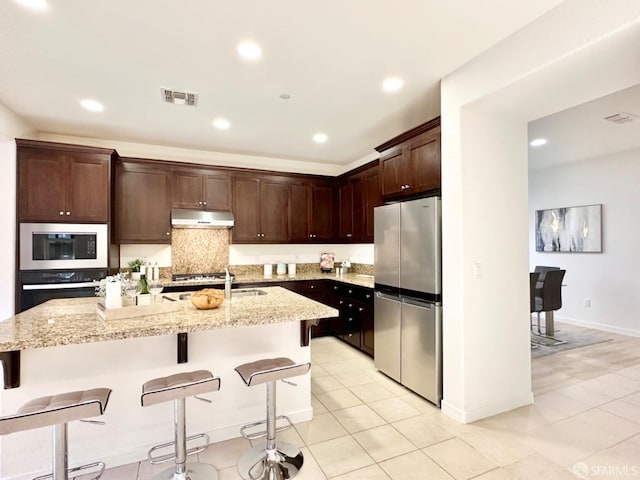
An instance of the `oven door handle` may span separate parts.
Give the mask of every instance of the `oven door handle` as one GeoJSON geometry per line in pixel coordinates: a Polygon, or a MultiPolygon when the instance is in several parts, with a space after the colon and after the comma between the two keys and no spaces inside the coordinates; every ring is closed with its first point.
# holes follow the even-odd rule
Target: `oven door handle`
{"type": "Polygon", "coordinates": [[[91,282],[66,283],[48,284],[22,285],[22,289],[26,291],[29,290],[57,290],[61,289],[84,288],[94,288],[100,284],[96,280],[91,282]]]}

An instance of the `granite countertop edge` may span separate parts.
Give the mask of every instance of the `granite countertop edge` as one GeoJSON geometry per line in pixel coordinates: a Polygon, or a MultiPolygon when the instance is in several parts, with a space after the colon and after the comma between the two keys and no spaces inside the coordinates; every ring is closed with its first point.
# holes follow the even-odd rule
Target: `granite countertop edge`
{"type": "Polygon", "coordinates": [[[296,294],[281,287],[261,287],[267,294],[253,297],[233,298],[230,304],[224,303],[215,310],[196,310],[187,299],[178,311],[112,320],[105,320],[98,316],[96,308],[98,298],[77,298],[52,300],[0,322],[0,352],[41,348],[182,333],[190,333],[220,329],[244,327],[337,317],[339,312],[333,308],[296,294]]]}

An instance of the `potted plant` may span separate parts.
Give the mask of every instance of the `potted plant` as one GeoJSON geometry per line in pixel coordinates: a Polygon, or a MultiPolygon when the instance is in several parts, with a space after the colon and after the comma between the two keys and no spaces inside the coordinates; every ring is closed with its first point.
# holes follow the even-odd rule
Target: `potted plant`
{"type": "Polygon", "coordinates": [[[140,278],[140,268],[143,264],[144,266],[144,261],[140,259],[137,258],[127,263],[129,264],[128,265],[131,270],[131,278],[135,280],[139,280],[140,278]]]}

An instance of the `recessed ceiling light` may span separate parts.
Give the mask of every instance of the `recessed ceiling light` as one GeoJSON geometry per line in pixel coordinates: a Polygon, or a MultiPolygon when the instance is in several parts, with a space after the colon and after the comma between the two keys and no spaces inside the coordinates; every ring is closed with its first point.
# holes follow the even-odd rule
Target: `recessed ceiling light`
{"type": "Polygon", "coordinates": [[[387,92],[395,92],[401,89],[404,85],[404,81],[397,77],[392,77],[384,80],[382,86],[383,90],[387,92]]]}
{"type": "Polygon", "coordinates": [[[229,128],[230,127],[230,123],[227,119],[221,118],[217,119],[213,121],[213,126],[218,129],[221,130],[225,130],[229,128]]]}
{"type": "Polygon", "coordinates": [[[82,107],[89,111],[96,112],[100,112],[104,110],[104,109],[103,105],[99,102],[95,100],[91,99],[85,99],[80,101],[80,103],[82,107]]]}
{"type": "Polygon", "coordinates": [[[288,94],[281,94],[280,97],[281,99],[286,100],[290,99],[292,97],[288,94]]]}
{"type": "Polygon", "coordinates": [[[46,0],[16,0],[17,2],[26,7],[36,10],[43,10],[47,8],[48,6],[46,0]]]}
{"type": "Polygon", "coordinates": [[[319,132],[313,135],[313,140],[315,143],[322,144],[326,142],[328,138],[328,137],[325,133],[319,132]]]}
{"type": "Polygon", "coordinates": [[[535,139],[530,142],[530,146],[536,147],[544,145],[547,143],[547,140],[543,138],[538,138],[536,139],[535,139]]]}
{"type": "Polygon", "coordinates": [[[252,42],[242,42],[237,46],[237,50],[239,54],[243,57],[247,59],[254,60],[262,56],[262,51],[261,47],[257,44],[252,42]]]}

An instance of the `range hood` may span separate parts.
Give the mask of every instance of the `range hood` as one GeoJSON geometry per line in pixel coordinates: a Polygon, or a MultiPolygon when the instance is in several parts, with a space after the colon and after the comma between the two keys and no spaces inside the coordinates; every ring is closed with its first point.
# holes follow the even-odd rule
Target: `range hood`
{"type": "Polygon", "coordinates": [[[171,225],[175,228],[230,228],[234,226],[234,218],[231,212],[227,211],[214,211],[183,209],[171,209],[171,225]]]}

